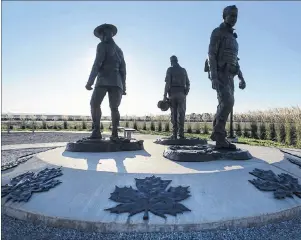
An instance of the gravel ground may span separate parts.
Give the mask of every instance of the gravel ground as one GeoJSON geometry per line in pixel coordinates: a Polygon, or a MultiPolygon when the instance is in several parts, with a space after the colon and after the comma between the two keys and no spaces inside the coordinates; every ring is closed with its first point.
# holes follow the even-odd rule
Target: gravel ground
{"type": "Polygon", "coordinates": [[[88,137],[91,133],[79,133],[81,132],[75,133],[53,132],[38,132],[34,133],[28,132],[14,132],[9,134],[7,133],[3,133],[2,131],[1,135],[2,139],[1,140],[2,145],[24,144],[43,143],[59,142],[63,142],[76,141],[84,137],[88,137]]]}
{"type": "MultiPolygon", "coordinates": [[[[48,227],[43,224],[35,225],[29,222],[17,220],[1,214],[1,225],[2,239],[9,240],[57,240],[82,240],[80,239],[89,240],[127,240],[131,239],[138,240],[169,240],[173,239],[182,240],[197,240],[201,239],[212,240],[217,240],[221,239],[226,240],[241,240],[245,239],[250,240],[283,240],[301,240],[301,216],[295,219],[254,228],[243,228],[227,230],[217,230],[197,232],[148,233],[140,234],[141,233],[119,234],[104,234],[89,232],[85,232],[69,229],[56,228],[48,227]]],[[[64,142],[77,140],[88,135],[87,133],[13,133],[9,134],[2,134],[2,145],[12,144],[56,142],[64,142]]],[[[28,154],[47,150],[47,148],[39,148],[37,149],[7,150],[2,152],[2,164],[14,160],[18,157],[28,154]]]]}
{"type": "Polygon", "coordinates": [[[6,216],[2,216],[2,239],[9,240],[40,240],[44,239],[51,240],[97,240],[154,240],[199,240],[203,239],[208,240],[217,240],[221,239],[226,240],[283,240],[297,240],[301,239],[301,218],[275,224],[271,224],[257,228],[250,228],[227,230],[220,230],[197,232],[183,232],[161,233],[131,233],[127,234],[123,233],[110,234],[106,234],[86,232],[82,232],[74,230],[48,227],[42,224],[34,225],[30,223],[14,219],[6,216]]]}
{"type": "Polygon", "coordinates": [[[3,150],[1,152],[1,166],[2,166],[15,161],[19,158],[26,155],[33,154],[52,149],[52,147],[48,147],[46,148],[35,148],[21,149],[3,150]]]}

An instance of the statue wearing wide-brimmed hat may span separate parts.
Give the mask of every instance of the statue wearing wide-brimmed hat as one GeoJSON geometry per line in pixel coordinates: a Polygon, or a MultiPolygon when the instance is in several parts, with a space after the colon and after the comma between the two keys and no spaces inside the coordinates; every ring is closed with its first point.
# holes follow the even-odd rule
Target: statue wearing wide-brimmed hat
{"type": "Polygon", "coordinates": [[[112,33],[112,37],[114,37],[117,33],[117,27],[111,24],[109,24],[105,23],[105,24],[100,25],[94,29],[94,35],[99,38],[101,37],[101,33],[102,34],[106,31],[110,31],[112,33]]]}
{"type": "Polygon", "coordinates": [[[112,122],[112,134],[111,138],[114,139],[118,138],[118,129],[120,118],[119,110],[118,109],[122,99],[122,95],[126,95],[126,65],[122,51],[113,40],[113,36],[117,35],[117,27],[111,24],[103,24],[95,28],[94,35],[101,40],[97,47],[97,51],[96,56],[86,87],[87,90],[92,90],[92,86],[97,76],[97,79],[91,99],[90,103],[91,107],[91,112],[93,124],[93,130],[90,138],[102,138],[100,130],[101,108],[100,107],[105,96],[108,93],[112,122]]]}

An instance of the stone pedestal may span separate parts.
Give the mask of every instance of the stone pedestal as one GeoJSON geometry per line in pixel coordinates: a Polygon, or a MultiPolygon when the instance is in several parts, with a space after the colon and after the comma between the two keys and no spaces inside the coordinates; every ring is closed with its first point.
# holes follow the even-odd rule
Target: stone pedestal
{"type": "Polygon", "coordinates": [[[95,139],[86,138],[70,143],[68,143],[66,147],[66,151],[75,152],[111,152],[128,151],[132,151],[143,150],[144,148],[143,144],[143,140],[130,139],[120,138],[118,140],[114,140],[114,141],[109,138],[95,139]]]}
{"type": "Polygon", "coordinates": [[[158,139],[154,141],[154,143],[164,145],[174,145],[187,146],[191,146],[203,144],[207,144],[207,140],[206,139],[194,138],[175,139],[164,138],[158,138],[158,139]]]}
{"type": "Polygon", "coordinates": [[[203,162],[223,159],[236,160],[247,160],[253,158],[251,154],[246,150],[238,149],[232,150],[216,149],[214,145],[199,145],[195,146],[171,146],[166,149],[163,154],[164,157],[170,160],[182,162],[203,162]]]}

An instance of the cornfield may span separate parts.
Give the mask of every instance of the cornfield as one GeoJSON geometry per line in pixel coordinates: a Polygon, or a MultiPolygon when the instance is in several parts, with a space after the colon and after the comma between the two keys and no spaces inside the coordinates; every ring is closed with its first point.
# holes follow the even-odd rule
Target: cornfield
{"type": "MultiPolygon", "coordinates": [[[[240,137],[251,138],[265,140],[270,140],[301,148],[301,111],[300,107],[293,107],[289,108],[278,108],[265,111],[252,111],[245,113],[235,113],[233,117],[233,125],[235,134],[240,137]]],[[[25,118],[14,119],[14,116],[7,116],[2,116],[2,130],[21,130],[30,129],[33,131],[39,129],[53,129],[57,130],[64,129],[91,130],[92,126],[91,119],[84,117],[77,119],[71,116],[65,116],[49,120],[45,115],[38,118],[34,116],[28,116],[25,118]]],[[[167,132],[171,131],[172,127],[169,116],[136,117],[138,118],[131,117],[121,118],[120,126],[134,128],[138,130],[163,132],[167,132]]],[[[185,131],[189,133],[202,134],[209,134],[212,130],[212,123],[214,116],[213,114],[203,113],[205,114],[191,114],[185,123],[185,131]]],[[[107,129],[111,126],[109,121],[104,121],[101,125],[103,129],[107,129]]],[[[229,121],[226,128],[229,132],[229,121]]]]}

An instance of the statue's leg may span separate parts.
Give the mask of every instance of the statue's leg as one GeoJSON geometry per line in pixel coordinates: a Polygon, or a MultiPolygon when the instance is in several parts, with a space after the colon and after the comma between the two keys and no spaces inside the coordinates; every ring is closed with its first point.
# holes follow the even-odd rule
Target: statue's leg
{"type": "Polygon", "coordinates": [[[172,127],[172,134],[171,138],[174,139],[178,138],[177,137],[178,128],[177,127],[177,102],[174,96],[171,96],[170,100],[171,108],[170,107],[171,111],[171,115],[172,127]]]}
{"type": "MultiPolygon", "coordinates": [[[[217,96],[218,102],[218,104],[216,112],[218,112],[220,107],[220,103],[221,105],[220,100],[217,96]]],[[[213,121],[213,129],[216,124],[216,116],[215,114],[213,121]]]]}
{"type": "Polygon", "coordinates": [[[111,137],[115,139],[116,138],[118,138],[118,128],[120,120],[120,116],[119,109],[118,109],[120,105],[122,97],[122,90],[118,87],[110,87],[108,93],[109,91],[109,102],[111,111],[112,127],[112,133],[111,137]]]}
{"type": "Polygon", "coordinates": [[[101,111],[101,104],[106,94],[107,90],[106,88],[99,87],[95,87],[90,101],[91,111],[91,115],[93,123],[93,129],[92,131],[91,138],[102,138],[100,130],[101,111]]]}
{"type": "Polygon", "coordinates": [[[216,113],[215,120],[215,124],[213,127],[213,132],[211,136],[212,140],[216,141],[216,146],[223,148],[233,148],[236,146],[234,145],[229,143],[226,139],[226,128],[225,130],[227,120],[232,109],[234,104],[234,94],[233,90],[230,85],[226,85],[225,87],[218,87],[217,90],[218,98],[219,102],[219,106],[216,113]]]}
{"type": "Polygon", "coordinates": [[[183,140],[184,136],[184,126],[185,122],[186,104],[186,95],[183,93],[179,93],[178,104],[178,122],[179,136],[180,140],[182,138],[183,140]]]}

